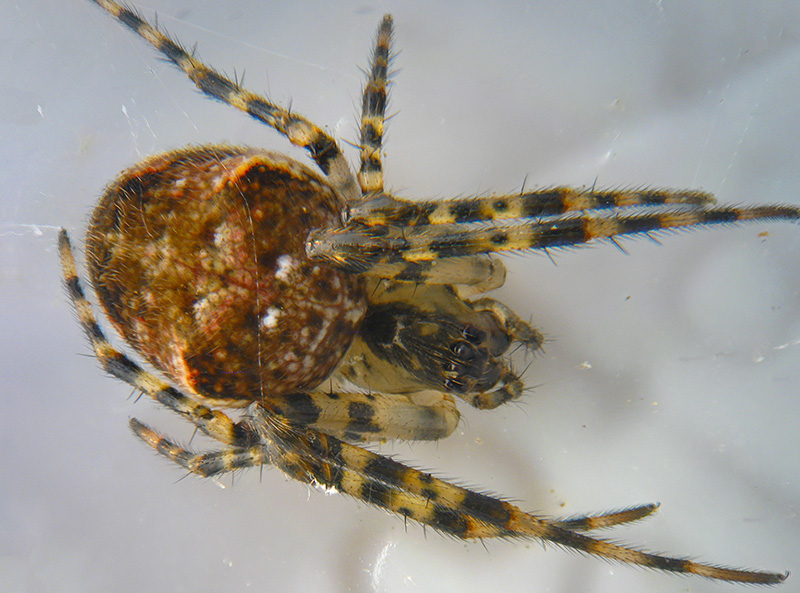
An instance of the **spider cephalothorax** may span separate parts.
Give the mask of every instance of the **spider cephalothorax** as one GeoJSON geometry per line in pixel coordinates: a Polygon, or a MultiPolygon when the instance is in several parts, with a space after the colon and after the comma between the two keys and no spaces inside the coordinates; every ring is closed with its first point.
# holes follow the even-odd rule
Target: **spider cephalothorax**
{"type": "Polygon", "coordinates": [[[393,438],[437,440],[453,432],[459,418],[454,396],[479,409],[491,409],[521,396],[524,384],[511,367],[507,354],[514,343],[535,351],[543,342],[542,335],[502,303],[480,294],[503,284],[506,270],[490,252],[572,246],[595,240],[662,230],[757,219],[798,219],[800,210],[789,206],[720,207],[704,192],[659,190],[604,191],[556,188],[510,195],[436,201],[407,201],[384,191],[381,154],[392,30],[392,17],[385,16],[379,28],[362,103],[359,173],[354,175],[335,140],[305,118],[246,90],[204,64],[135,13],[110,0],[94,1],[153,45],[209,95],[251,114],[309,152],[322,174],[283,155],[252,148],[225,146],[191,147],[154,156],[123,172],[107,189],[92,215],[87,241],[88,272],[108,318],[129,345],[169,379],[171,384],[143,369],[107,341],[84,294],[66,230],[59,237],[65,284],[98,359],[106,370],[180,414],[225,446],[219,451],[196,455],[132,419],[133,432],[158,452],[202,477],[268,463],[300,481],[339,491],[460,538],[534,537],[618,561],[725,580],[759,583],[780,583],[786,575],[724,568],[656,555],[587,536],[579,532],[633,521],[654,512],[656,504],[567,520],[539,518],[501,500],[451,484],[360,447],[357,442],[393,438]],[[248,412],[237,423],[216,407],[246,407],[248,412]]]}

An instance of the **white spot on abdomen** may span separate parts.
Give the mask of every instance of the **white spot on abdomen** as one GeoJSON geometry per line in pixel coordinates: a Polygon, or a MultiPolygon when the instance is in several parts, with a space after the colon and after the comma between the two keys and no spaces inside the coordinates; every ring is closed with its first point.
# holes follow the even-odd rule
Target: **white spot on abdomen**
{"type": "Polygon", "coordinates": [[[280,309],[276,307],[270,307],[265,314],[261,319],[260,324],[262,329],[267,330],[272,329],[276,327],[282,314],[280,309]]]}
{"type": "Polygon", "coordinates": [[[277,258],[277,270],[275,274],[276,279],[284,281],[288,280],[289,276],[295,265],[294,259],[288,255],[282,255],[277,258]]]}

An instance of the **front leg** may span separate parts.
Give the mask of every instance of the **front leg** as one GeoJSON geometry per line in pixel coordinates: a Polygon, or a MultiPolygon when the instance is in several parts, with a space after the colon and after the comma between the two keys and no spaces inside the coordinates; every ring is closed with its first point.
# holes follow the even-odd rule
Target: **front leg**
{"type": "Polygon", "coordinates": [[[601,240],[614,241],[617,237],[646,236],[656,232],[716,225],[727,225],[749,221],[795,221],[800,219],[800,208],[780,205],[747,207],[726,206],[669,210],[635,209],[631,212],[613,210],[606,214],[599,214],[592,210],[571,215],[538,219],[518,219],[505,225],[486,225],[470,223],[455,223],[400,227],[370,227],[354,221],[343,228],[316,230],[309,234],[306,249],[308,256],[328,262],[332,266],[361,273],[399,262],[426,262],[444,258],[454,258],[494,252],[563,249],[601,240]]]}

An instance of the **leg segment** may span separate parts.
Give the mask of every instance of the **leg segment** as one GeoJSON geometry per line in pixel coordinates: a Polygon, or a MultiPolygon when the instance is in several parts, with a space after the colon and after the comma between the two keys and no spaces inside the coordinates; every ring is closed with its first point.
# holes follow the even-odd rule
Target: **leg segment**
{"type": "Polygon", "coordinates": [[[93,0],[101,7],[148,42],[178,67],[194,82],[201,92],[247,113],[278,131],[294,144],[307,150],[334,187],[349,201],[360,199],[361,194],[353,174],[336,141],[317,126],[298,114],[292,113],[260,96],[246,90],[189,54],[181,45],[147,22],[131,10],[111,0],[93,0]]]}
{"type": "Polygon", "coordinates": [[[388,67],[391,60],[391,47],[393,28],[392,16],[385,15],[378,29],[375,45],[372,53],[367,81],[363,91],[360,133],[360,158],[361,162],[358,179],[363,195],[380,194],[383,190],[382,147],[385,119],[385,113],[388,97],[388,67]]]}
{"type": "Polygon", "coordinates": [[[106,372],[146,394],[163,405],[185,417],[206,434],[228,445],[244,447],[255,441],[256,436],[241,423],[235,423],[223,412],[211,409],[192,398],[186,396],[152,374],[146,371],[110,344],[98,324],[89,302],[86,298],[77,271],[69,237],[66,231],[62,230],[59,235],[59,248],[64,284],[78,316],[79,322],[88,338],[96,357],[106,372]]]}
{"type": "Polygon", "coordinates": [[[578,516],[565,519],[553,519],[551,522],[556,525],[574,531],[588,531],[608,528],[637,521],[649,516],[659,508],[659,504],[646,504],[639,506],[633,507],[617,511],[612,511],[598,515],[578,516]]]}
{"type": "Polygon", "coordinates": [[[368,393],[337,391],[300,393],[269,397],[270,409],[294,422],[304,424],[328,434],[351,441],[370,441],[392,439],[415,440],[437,440],[448,436],[457,426],[460,416],[452,398],[445,394],[435,392],[400,394],[368,393]]]}
{"type": "Polygon", "coordinates": [[[243,448],[231,448],[216,452],[204,454],[198,454],[184,448],[157,433],[133,417],[130,421],[130,426],[135,435],[160,454],[192,473],[205,477],[209,477],[224,473],[246,468],[270,464],[270,460],[261,444],[243,448]]]}
{"type": "Polygon", "coordinates": [[[434,260],[409,262],[401,261],[383,264],[379,263],[362,270],[371,277],[400,282],[419,284],[443,284],[467,286],[473,287],[474,292],[484,292],[500,286],[504,283],[506,271],[502,262],[485,254],[481,254],[471,257],[443,258],[434,260]]]}
{"type": "Polygon", "coordinates": [[[401,262],[425,262],[442,258],[468,256],[483,253],[571,247],[602,239],[613,239],[618,236],[643,235],[659,231],[758,220],[772,221],[781,220],[791,221],[800,219],[800,208],[788,206],[758,206],[754,207],[716,207],[628,214],[616,213],[609,215],[591,213],[539,221],[522,221],[504,226],[491,226],[468,224],[429,225],[405,228],[383,227],[367,227],[354,222],[341,229],[312,231],[307,244],[307,253],[338,267],[366,273],[374,266],[401,262]]]}
{"type": "Polygon", "coordinates": [[[557,216],[569,213],[620,208],[677,205],[696,206],[708,206],[716,201],[711,194],[694,190],[678,191],[647,189],[636,189],[600,191],[563,187],[556,187],[532,192],[460,199],[411,201],[385,196],[366,201],[351,210],[350,219],[369,226],[386,225],[416,226],[438,224],[464,223],[557,216]]]}

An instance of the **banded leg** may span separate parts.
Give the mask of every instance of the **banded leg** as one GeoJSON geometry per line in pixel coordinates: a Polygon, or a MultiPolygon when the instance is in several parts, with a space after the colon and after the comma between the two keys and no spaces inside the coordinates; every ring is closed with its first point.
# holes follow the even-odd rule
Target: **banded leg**
{"type": "Polygon", "coordinates": [[[414,262],[396,262],[384,264],[379,263],[363,271],[373,278],[407,283],[469,286],[474,294],[488,291],[503,285],[506,274],[505,265],[498,259],[490,258],[485,253],[470,257],[444,258],[434,260],[414,262]]]}
{"type": "Polygon", "coordinates": [[[233,447],[220,451],[202,454],[195,453],[158,434],[146,425],[133,417],[128,423],[135,435],[161,455],[192,473],[205,477],[209,477],[246,468],[271,464],[270,459],[262,445],[252,445],[248,447],[233,447]]]}
{"type": "Polygon", "coordinates": [[[62,229],[59,235],[59,250],[64,284],[77,314],[79,322],[88,338],[97,359],[105,371],[186,418],[211,437],[228,445],[242,447],[252,444],[256,437],[243,423],[235,423],[225,414],[218,410],[213,410],[180,392],[144,369],[110,344],[98,324],[90,303],[86,298],[79,278],[69,237],[66,231],[62,229]]]}
{"type": "Polygon", "coordinates": [[[800,208],[789,206],[774,205],[749,207],[720,207],[628,214],[617,213],[612,215],[584,214],[541,221],[524,221],[499,227],[469,224],[428,225],[406,228],[367,227],[353,222],[344,228],[312,232],[307,243],[307,253],[340,268],[366,273],[373,267],[400,262],[424,262],[446,257],[457,257],[501,251],[516,251],[572,247],[593,241],[631,235],[645,235],[658,231],[759,220],[770,221],[792,221],[800,219],[800,208]]]}
{"type": "Polygon", "coordinates": [[[465,539],[503,537],[537,538],[583,552],[626,563],[678,573],[688,573],[720,580],[766,584],[782,582],[787,574],[739,570],[658,555],[587,536],[556,525],[544,519],[524,512],[510,503],[454,485],[388,458],[270,414],[268,410],[258,406],[252,424],[259,430],[272,462],[290,476],[300,481],[333,489],[454,536],[465,539]]]}
{"type": "Polygon", "coordinates": [[[292,143],[307,150],[313,159],[335,188],[349,201],[360,199],[361,193],[355,178],[336,141],[317,126],[303,117],[269,101],[264,97],[246,90],[191,55],[178,43],[140,17],[136,13],[112,0],[92,0],[120,22],[128,27],[148,42],[165,57],[181,69],[195,84],[201,92],[249,114],[254,118],[268,125],[283,135],[292,143]]]}
{"type": "MultiPolygon", "coordinates": [[[[221,474],[247,468],[272,464],[271,459],[266,446],[258,445],[245,448],[232,448],[204,453],[196,453],[184,448],[156,432],[136,419],[131,419],[130,426],[136,436],[161,455],[192,473],[202,477],[215,477],[221,474]]],[[[551,524],[575,531],[586,531],[607,528],[639,520],[652,514],[659,506],[654,504],[649,504],[618,511],[612,511],[607,513],[563,519],[553,519],[551,524]]]]}
{"type": "Polygon", "coordinates": [[[360,169],[358,175],[358,179],[363,195],[383,193],[384,185],[382,163],[382,140],[384,132],[385,114],[388,98],[388,69],[391,58],[391,46],[393,31],[393,23],[391,15],[385,15],[378,29],[375,45],[371,57],[368,77],[363,92],[360,131],[360,169]]]}
{"type": "Polygon", "coordinates": [[[558,518],[550,520],[553,524],[573,531],[590,531],[608,528],[641,520],[651,515],[658,509],[660,505],[651,503],[620,510],[608,512],[596,515],[577,516],[563,519],[558,518]]]}
{"type": "Polygon", "coordinates": [[[450,435],[458,424],[460,414],[452,398],[445,394],[430,392],[426,394],[395,394],[334,391],[270,396],[269,407],[276,413],[292,421],[306,425],[331,435],[351,441],[372,441],[390,439],[417,440],[437,440],[450,435]]]}
{"type": "Polygon", "coordinates": [[[602,191],[567,187],[556,187],[530,192],[459,199],[410,201],[389,196],[380,196],[366,201],[350,210],[350,219],[368,226],[387,225],[419,226],[423,225],[480,222],[562,215],[566,213],[636,207],[648,207],[678,205],[698,207],[711,205],[716,201],[713,195],[701,191],[687,190],[632,189],[602,191]]]}

